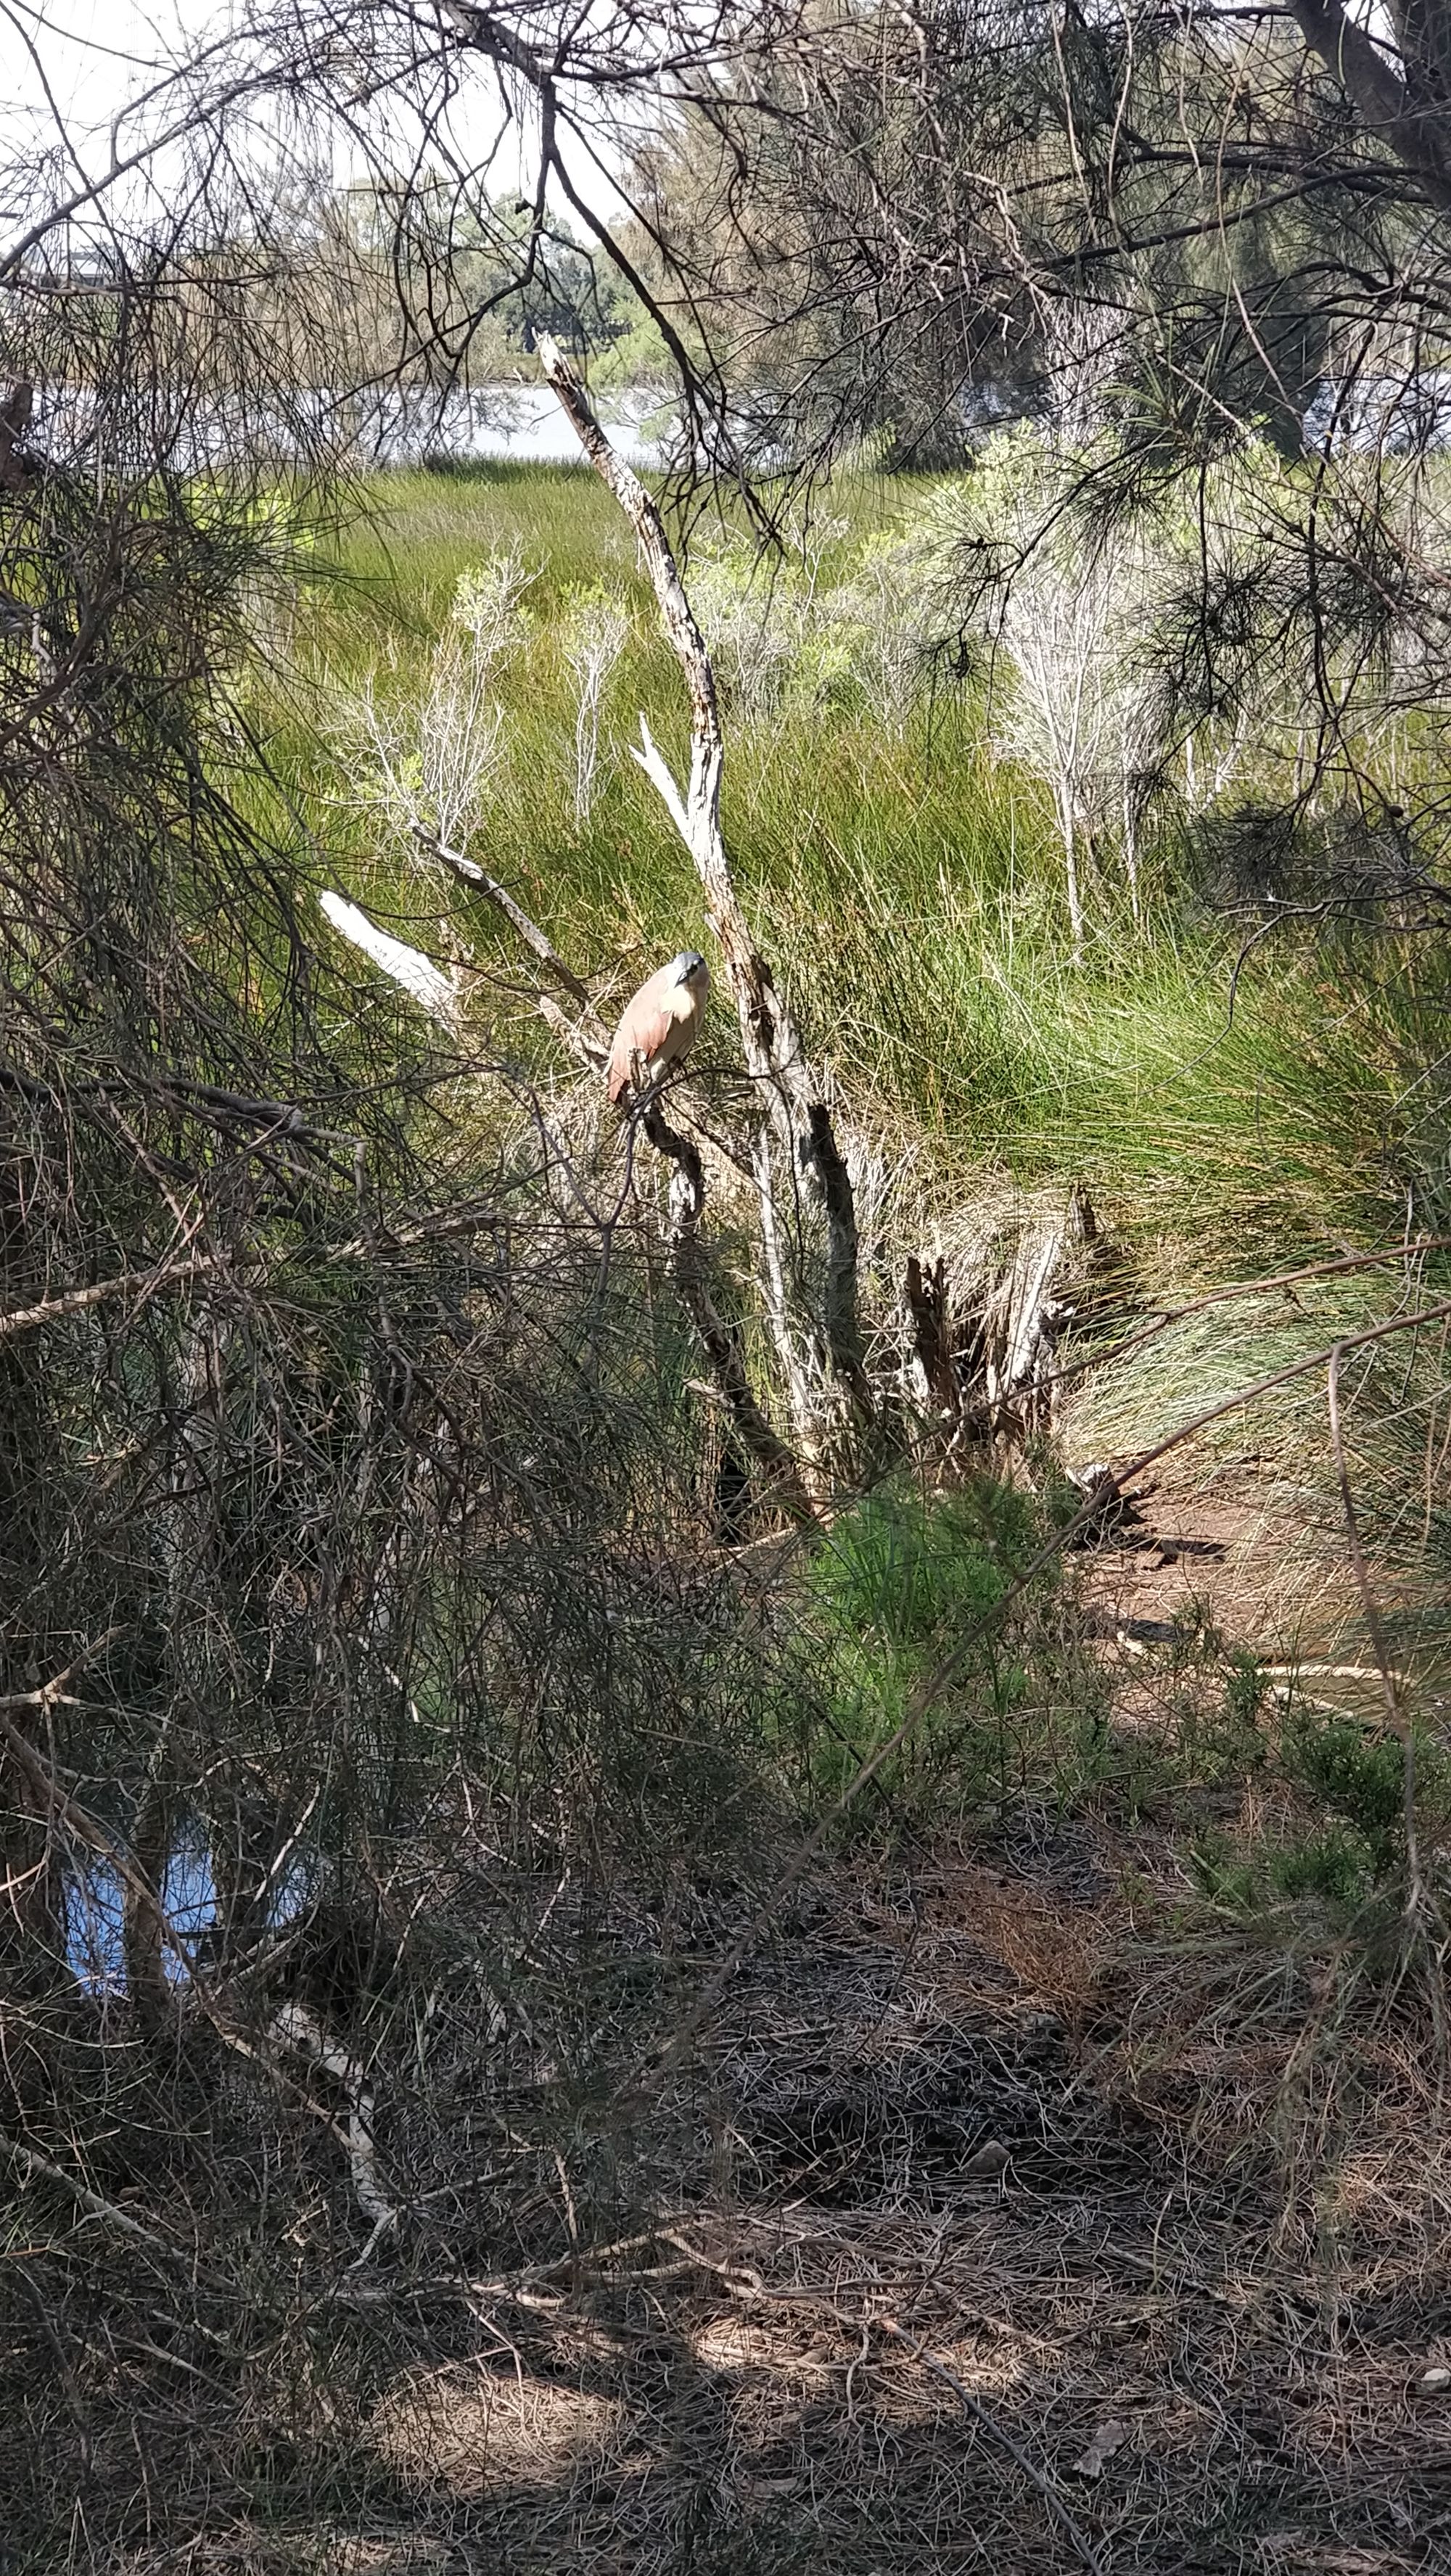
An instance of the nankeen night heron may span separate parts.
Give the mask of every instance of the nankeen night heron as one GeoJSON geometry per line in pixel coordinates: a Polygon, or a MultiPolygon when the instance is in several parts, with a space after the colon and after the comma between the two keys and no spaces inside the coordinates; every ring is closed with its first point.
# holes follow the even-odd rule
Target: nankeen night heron
{"type": "Polygon", "coordinates": [[[613,1038],[606,1072],[609,1099],[619,1106],[630,1093],[647,1091],[689,1050],[703,1017],[710,993],[710,975],[705,959],[696,951],[681,952],[646,981],[625,1006],[613,1038]]]}

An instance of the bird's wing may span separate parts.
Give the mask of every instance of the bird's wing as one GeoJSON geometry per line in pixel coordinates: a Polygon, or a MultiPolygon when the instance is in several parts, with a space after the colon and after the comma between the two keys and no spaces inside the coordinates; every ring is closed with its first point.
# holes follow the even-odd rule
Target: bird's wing
{"type": "Polygon", "coordinates": [[[649,1066],[676,1032],[677,1015],[670,1005],[668,988],[663,974],[650,978],[626,1006],[614,1035],[608,1069],[609,1096],[614,1100],[636,1080],[636,1056],[649,1066]]]}

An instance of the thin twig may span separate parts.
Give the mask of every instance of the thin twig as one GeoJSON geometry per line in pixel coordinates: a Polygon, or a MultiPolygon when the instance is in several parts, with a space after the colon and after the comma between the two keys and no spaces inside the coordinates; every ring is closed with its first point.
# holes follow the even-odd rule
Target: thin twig
{"type": "Polygon", "coordinates": [[[63,2190],[90,2214],[104,2219],[112,2228],[174,2261],[191,2263],[191,2250],[147,2227],[39,2153],[0,2132],[0,2151],[6,2154],[28,2174],[46,2181],[63,2190]]]}
{"type": "Polygon", "coordinates": [[[1091,2576],[1107,2576],[1104,2563],[1045,2472],[1041,2470],[1009,2430],[936,2354],[932,2353],[893,2318],[879,2315],[868,2320],[872,2326],[896,2340],[922,2367],[947,2387],[967,2412],[1014,2461],[1056,2521],[1091,2576]]]}
{"type": "Polygon", "coordinates": [[[688,2260],[721,2281],[728,2293],[740,2301],[824,2309],[851,2334],[878,2331],[894,2339],[924,2368],[946,2385],[980,2427],[1014,2460],[1071,2543],[1090,2576],[1107,2576],[1102,2561],[1047,2475],[1014,2436],[939,2358],[892,2317],[869,2311],[853,2316],[830,2294],[800,2286],[778,2290],[769,2286],[754,2266],[729,2263],[711,2257],[669,2227],[658,2230],[659,2241],[671,2245],[688,2260]]]}
{"type": "Polygon", "coordinates": [[[1428,1910],[1427,1889],[1422,1869],[1416,1815],[1416,1769],[1414,1731],[1410,1718],[1403,1706],[1363,1548],[1346,1457],[1340,1401],[1340,1370],[1344,1345],[1337,1345],[1330,1355],[1327,1379],[1327,1407],[1332,1451],[1340,1493],[1350,1555],[1392,1732],[1401,1739],[1403,1768],[1403,1816],[1408,1878],[1407,1913],[1416,1923],[1424,1923],[1428,1910]]]}
{"type": "Polygon", "coordinates": [[[1230,1283],[1207,1291],[1180,1306],[1159,1310],[1153,1321],[1118,1342],[1094,1350],[1040,1380],[1043,1387],[1061,1388],[1083,1374],[1123,1360],[1177,1324],[1225,1303],[1291,1289],[1295,1286],[1371,1268],[1395,1267],[1411,1257],[1435,1251],[1451,1250],[1451,1235],[1435,1235],[1403,1241],[1382,1251],[1343,1256],[1305,1265],[1260,1279],[1230,1283]]]}
{"type": "Polygon", "coordinates": [[[560,956],[547,935],[490,873],[419,824],[413,826],[413,836],[419,845],[472,889],[480,893],[501,913],[550,977],[598,1027],[598,1018],[589,989],[560,956]]]}

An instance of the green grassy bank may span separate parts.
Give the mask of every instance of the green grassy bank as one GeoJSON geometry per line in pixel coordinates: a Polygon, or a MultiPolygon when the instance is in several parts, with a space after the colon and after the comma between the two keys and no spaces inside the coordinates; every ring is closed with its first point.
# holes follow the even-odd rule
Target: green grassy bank
{"type": "MultiPolygon", "coordinates": [[[[730,737],[724,808],[729,843],[757,926],[850,1110],[931,1234],[984,1199],[1085,1185],[1134,1297],[1149,1301],[1443,1228],[1451,1212],[1444,1185],[1446,959],[1440,941],[1282,931],[1244,951],[1250,924],[1202,898],[1193,834],[1164,832],[1142,855],[1137,920],[1112,846],[1085,852],[1086,937],[1081,961],[1071,956],[1061,854],[1045,782],[999,748],[990,676],[959,683],[921,661],[911,693],[885,694],[883,635],[900,645],[904,531],[941,501],[942,487],[861,476],[832,494],[803,553],[813,598],[844,602],[841,653],[818,618],[807,679],[762,693],[754,660],[804,593],[800,565],[748,581],[727,529],[696,527],[690,581],[717,611],[730,737]]],[[[273,650],[264,710],[275,769],[332,879],[402,936],[505,977],[517,966],[488,910],[413,857],[360,728],[359,697],[370,688],[395,745],[459,732],[458,670],[440,696],[437,671],[482,568],[509,561],[512,587],[477,689],[489,739],[454,829],[536,916],[609,1006],[664,954],[705,939],[698,886],[650,785],[628,753],[641,714],[678,763],[686,741],[682,693],[620,512],[585,470],[495,466],[458,474],[400,473],[381,478],[335,562],[317,563],[273,650]],[[590,793],[579,795],[579,636],[607,609],[622,621],[600,691],[590,793]]],[[[1086,1387],[1082,1437],[1121,1456],[1256,1376],[1383,1312],[1393,1291],[1355,1279],[1189,1328],[1086,1387]]],[[[1444,1407],[1440,1350],[1418,1343],[1358,1381],[1354,1437],[1395,1557],[1424,1563],[1443,1516],[1422,1469],[1444,1407]]],[[[1216,1443],[1282,1454],[1292,1491],[1324,1486],[1323,1414],[1299,1386],[1250,1423],[1236,1415],[1216,1443]]],[[[485,981],[480,1010],[547,1069],[549,1042],[538,1022],[485,981]]],[[[729,1086],[733,1039],[718,1011],[709,1054],[729,1086]]],[[[924,597],[918,641],[938,604],[924,597]]]]}

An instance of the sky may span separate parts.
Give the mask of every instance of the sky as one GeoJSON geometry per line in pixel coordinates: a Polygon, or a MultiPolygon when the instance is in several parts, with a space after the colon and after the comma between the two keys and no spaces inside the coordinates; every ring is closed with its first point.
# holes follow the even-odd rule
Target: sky
{"type": "Polygon", "coordinates": [[[212,0],[154,0],[146,7],[133,0],[6,0],[0,16],[0,50],[4,63],[5,103],[43,110],[47,83],[64,112],[84,123],[104,122],[138,86],[150,67],[161,71],[213,24],[225,25],[227,14],[212,0]],[[38,65],[30,54],[27,38],[41,59],[38,65]]]}
{"type": "MultiPolygon", "coordinates": [[[[0,155],[12,173],[35,167],[37,155],[54,152],[63,125],[70,161],[94,174],[109,158],[111,120],[209,37],[225,35],[234,21],[247,26],[249,0],[0,0],[0,155]]],[[[499,95],[483,66],[453,117],[453,132],[476,168],[488,160],[502,125],[499,95]]],[[[602,213],[618,214],[619,201],[605,179],[579,153],[565,150],[572,178],[584,200],[602,213]]],[[[528,145],[511,127],[489,175],[494,194],[520,188],[528,145]]],[[[0,206],[0,250],[40,210],[33,190],[28,205],[0,206]]],[[[340,161],[336,175],[343,181],[354,174],[340,161]]]]}

